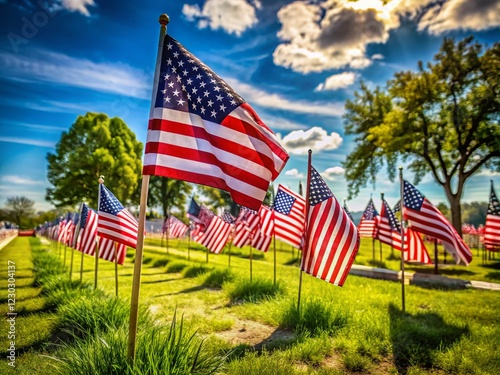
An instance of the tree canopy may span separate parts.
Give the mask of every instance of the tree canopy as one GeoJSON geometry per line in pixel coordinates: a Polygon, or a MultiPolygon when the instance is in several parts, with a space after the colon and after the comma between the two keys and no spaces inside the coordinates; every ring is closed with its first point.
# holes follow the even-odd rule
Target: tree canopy
{"type": "Polygon", "coordinates": [[[192,191],[192,185],[185,181],[159,176],[151,176],[150,178],[148,200],[148,206],[152,207],[155,206],[160,206],[162,209],[163,217],[166,218],[172,207],[178,208],[181,212],[181,216],[184,216],[185,208],[187,205],[187,200],[192,191]]]}
{"type": "Polygon", "coordinates": [[[54,153],[47,153],[48,169],[48,180],[54,186],[47,189],[46,199],[57,207],[68,206],[74,206],[84,200],[91,206],[96,207],[98,198],[98,179],[101,174],[105,177],[105,184],[123,204],[131,203],[131,199],[136,200],[134,193],[137,189],[141,174],[142,143],[137,140],[135,135],[120,118],[109,118],[106,114],[88,113],[84,116],[79,116],[68,132],[63,132],[54,153]]]}
{"type": "Polygon", "coordinates": [[[35,214],[35,210],[34,208],[35,202],[26,197],[22,196],[13,197],[7,198],[5,205],[5,209],[2,210],[2,218],[10,221],[16,224],[21,228],[26,228],[30,226],[33,218],[35,214]]]}
{"type": "Polygon", "coordinates": [[[363,83],[353,99],[346,102],[345,124],[346,134],[355,135],[356,147],[343,164],[345,169],[350,198],[369,182],[375,184],[377,172],[386,165],[390,180],[394,181],[398,159],[409,163],[408,168],[415,176],[413,181],[416,185],[426,175],[430,173],[436,182],[442,186],[450,204],[453,226],[461,233],[461,213],[460,202],[466,180],[485,167],[500,171],[500,42],[487,49],[470,37],[458,42],[452,39],[445,39],[433,62],[425,65],[419,61],[417,71],[404,71],[396,73],[393,79],[388,81],[385,89],[377,88],[371,90],[363,83]]]}

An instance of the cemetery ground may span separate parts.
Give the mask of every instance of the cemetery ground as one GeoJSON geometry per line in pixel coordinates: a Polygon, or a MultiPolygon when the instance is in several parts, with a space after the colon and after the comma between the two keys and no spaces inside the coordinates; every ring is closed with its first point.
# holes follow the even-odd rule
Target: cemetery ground
{"type": "MultiPolygon", "coordinates": [[[[227,247],[221,255],[207,255],[202,247],[186,240],[169,240],[169,251],[159,238],[146,239],[140,297],[141,308],[135,368],[128,366],[126,359],[129,308],[133,271],[134,249],[128,249],[124,266],[118,266],[118,298],[115,298],[115,264],[99,260],[98,289],[94,290],[94,258],[85,255],[81,283],[80,278],[81,253],[74,251],[71,279],[69,274],[72,250],[38,238],[18,237],[0,251],[0,310],[2,317],[0,344],[3,353],[0,374],[160,374],[164,373],[279,374],[478,374],[500,374],[500,291],[459,289],[436,285],[421,286],[405,285],[406,311],[401,310],[401,283],[349,275],[342,289],[303,273],[300,311],[297,307],[299,277],[298,252],[277,241],[277,284],[273,282],[274,251],[263,254],[253,249],[252,283],[250,277],[249,249],[231,248],[230,258],[227,247]],[[12,261],[15,266],[15,310],[9,309],[9,267],[12,261]],[[12,326],[7,319],[9,311],[15,311],[14,339],[8,337],[12,326]],[[15,361],[8,360],[12,341],[15,345],[15,361]]],[[[500,282],[500,259],[482,261],[480,252],[473,248],[474,260],[469,267],[447,264],[439,267],[441,275],[463,279],[500,282]]],[[[399,253],[383,245],[381,259],[378,242],[373,260],[372,240],[363,239],[355,264],[400,270],[399,253]]],[[[433,273],[433,266],[407,265],[406,270],[433,273]]]]}

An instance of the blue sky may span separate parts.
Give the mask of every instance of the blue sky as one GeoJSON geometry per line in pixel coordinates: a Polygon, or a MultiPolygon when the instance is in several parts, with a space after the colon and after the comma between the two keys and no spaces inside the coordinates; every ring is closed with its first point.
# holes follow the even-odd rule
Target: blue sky
{"type": "MultiPolygon", "coordinates": [[[[2,155],[0,166],[0,206],[11,196],[25,196],[35,201],[37,210],[45,210],[53,207],[44,200],[47,178],[46,154],[53,151],[62,131],[67,130],[78,116],[90,111],[121,117],[144,144],[146,133],[159,29],[158,17],[162,12],[169,15],[168,33],[209,66],[251,104],[265,123],[279,134],[291,157],[277,181],[296,190],[306,171],[307,149],[313,148],[313,165],[322,174],[339,201],[348,197],[341,163],[354,147],[353,138],[345,135],[342,117],[345,100],[351,98],[363,79],[370,87],[381,86],[399,70],[416,70],[418,60],[430,61],[438,50],[444,37],[462,38],[473,34],[479,42],[490,45],[500,39],[500,3],[495,0],[477,2],[465,0],[359,0],[271,1],[245,0],[162,1],[68,0],[0,0],[1,28],[0,51],[0,148],[2,155]]],[[[376,206],[380,206],[380,191],[392,206],[398,198],[398,184],[389,182],[385,171],[380,171],[376,187],[368,186],[354,199],[346,203],[352,211],[363,211],[372,193],[376,206]]],[[[488,201],[490,180],[500,187],[500,174],[486,170],[467,182],[463,201],[488,201]]],[[[435,204],[447,201],[441,189],[429,175],[416,187],[435,204]]],[[[411,181],[413,176],[404,174],[411,181]]]]}

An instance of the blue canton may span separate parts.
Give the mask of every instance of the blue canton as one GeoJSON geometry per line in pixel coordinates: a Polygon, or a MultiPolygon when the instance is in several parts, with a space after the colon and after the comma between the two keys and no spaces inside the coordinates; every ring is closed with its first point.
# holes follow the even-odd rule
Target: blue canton
{"type": "Polygon", "coordinates": [[[404,199],[404,203],[405,207],[415,210],[421,211],[420,210],[421,208],[424,200],[424,196],[416,189],[409,183],[406,181],[404,181],[404,189],[403,193],[404,199]]]}
{"type": "Polygon", "coordinates": [[[398,232],[400,231],[400,227],[399,222],[396,218],[394,214],[385,200],[383,200],[383,202],[385,209],[386,210],[390,225],[393,230],[397,230],[398,232]]]}
{"type": "Polygon", "coordinates": [[[273,206],[274,210],[280,213],[287,215],[289,215],[296,198],[290,195],[282,190],[279,190],[275,198],[273,206]]]}
{"type": "Polygon", "coordinates": [[[309,198],[309,202],[311,206],[313,206],[333,197],[333,194],[320,175],[315,169],[315,168],[311,166],[311,176],[309,198]]]}
{"type": "Polygon", "coordinates": [[[164,43],[160,69],[160,77],[156,99],[155,107],[173,109],[196,114],[205,120],[217,123],[221,123],[225,117],[244,102],[243,98],[234,92],[232,88],[208,67],[188,51],[181,44],[167,34],[164,43]]]}
{"type": "Polygon", "coordinates": [[[487,213],[488,215],[492,214],[490,215],[500,216],[500,204],[498,199],[492,187],[491,191],[490,200],[487,213]]]}
{"type": "Polygon", "coordinates": [[[375,217],[378,216],[378,213],[374,206],[372,199],[370,199],[369,203],[366,208],[363,214],[362,218],[366,220],[374,220],[375,217]]]}
{"type": "Polygon", "coordinates": [[[223,214],[223,220],[228,223],[231,224],[235,223],[235,218],[228,212],[226,210],[223,214]]]}
{"type": "Polygon", "coordinates": [[[194,199],[192,197],[188,211],[189,214],[195,217],[198,217],[200,213],[200,207],[194,199]]]}
{"type": "Polygon", "coordinates": [[[124,209],[123,205],[119,202],[115,196],[103,185],[105,184],[100,184],[101,188],[100,202],[99,211],[100,211],[117,216],[116,215],[124,209]]]}

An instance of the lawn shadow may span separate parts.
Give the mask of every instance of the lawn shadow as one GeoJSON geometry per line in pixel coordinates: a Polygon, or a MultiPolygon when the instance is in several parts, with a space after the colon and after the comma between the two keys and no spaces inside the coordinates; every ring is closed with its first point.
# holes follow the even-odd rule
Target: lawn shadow
{"type": "Polygon", "coordinates": [[[167,282],[176,281],[180,280],[177,278],[173,278],[175,279],[156,280],[146,281],[141,281],[141,283],[146,284],[162,283],[167,282]]]}
{"type": "Polygon", "coordinates": [[[500,270],[500,261],[495,261],[495,262],[487,264],[484,264],[483,267],[488,268],[494,269],[496,270],[500,270]]]}
{"type": "Polygon", "coordinates": [[[390,319],[390,336],[392,343],[394,361],[399,374],[406,374],[409,367],[413,365],[428,368],[432,368],[434,364],[433,359],[435,351],[444,351],[452,346],[461,339],[462,336],[471,334],[468,325],[462,326],[452,325],[445,322],[441,315],[434,312],[430,312],[411,314],[402,311],[392,303],[388,307],[390,319]]]}
{"type": "Polygon", "coordinates": [[[488,279],[495,280],[499,280],[500,282],[500,272],[492,272],[488,273],[484,276],[488,279]]]}
{"type": "Polygon", "coordinates": [[[373,267],[379,268],[386,269],[388,268],[385,262],[383,261],[374,260],[372,259],[373,260],[368,260],[368,264],[373,267]]]}
{"type": "Polygon", "coordinates": [[[287,350],[300,341],[300,337],[299,337],[291,331],[277,328],[269,336],[253,346],[253,349],[260,353],[264,349],[268,351],[283,350],[287,350]]]}
{"type": "Polygon", "coordinates": [[[192,293],[206,289],[208,289],[208,288],[202,285],[197,286],[191,287],[190,287],[177,292],[165,294],[170,296],[175,295],[185,294],[192,293]]]}

